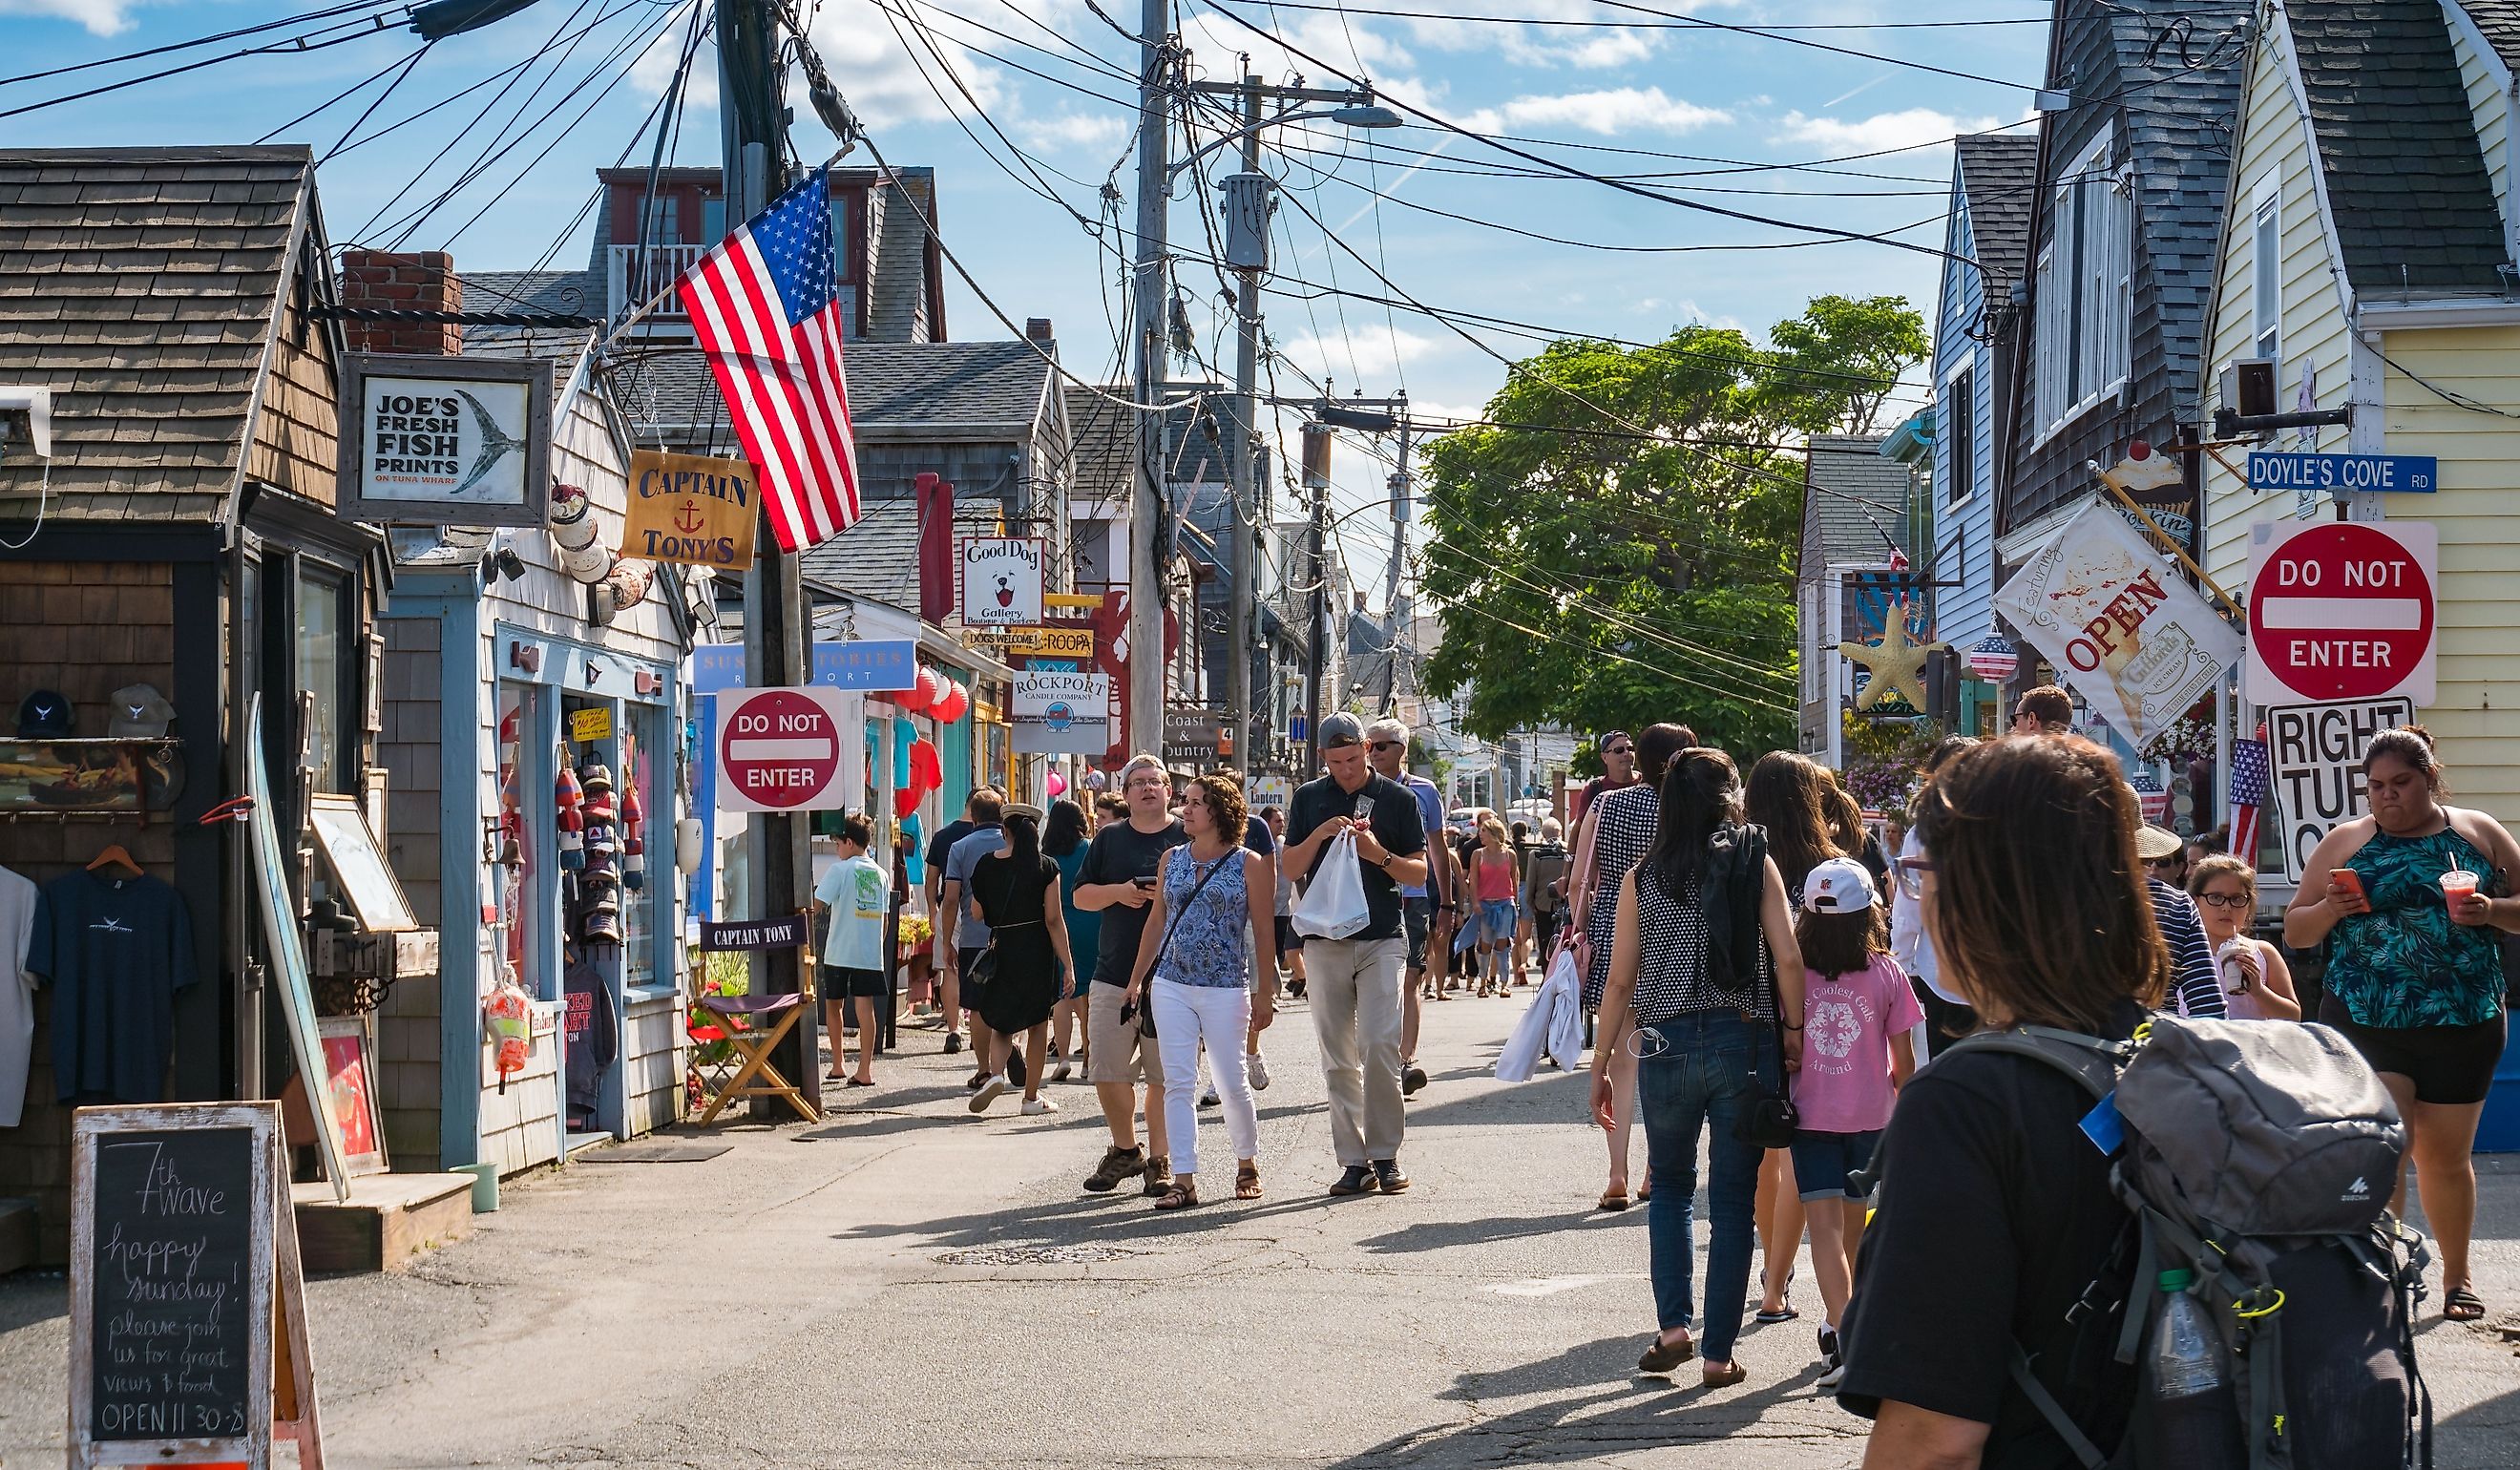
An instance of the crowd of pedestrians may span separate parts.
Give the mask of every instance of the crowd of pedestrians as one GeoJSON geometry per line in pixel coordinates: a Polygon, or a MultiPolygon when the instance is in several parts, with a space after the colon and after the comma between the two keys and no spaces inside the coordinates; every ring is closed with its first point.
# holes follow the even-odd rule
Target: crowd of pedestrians
{"type": "MultiPolygon", "coordinates": [[[[1406,771],[1407,727],[1336,713],[1320,722],[1321,775],[1259,814],[1229,772],[1176,780],[1152,756],[1130,761],[1106,795],[1042,812],[981,789],[932,852],[946,1051],[972,1040],[971,1110],[1020,1087],[1026,1114],[1056,1110],[1041,1087],[1076,1074],[1094,1086],[1109,1138],[1084,1188],[1102,1194],[1134,1181],[1160,1211],[1201,1205],[1198,1108],[1220,1107],[1238,1200],[1261,1198],[1262,1041],[1283,997],[1304,1000],[1320,1043],[1334,1196],[1405,1191],[1406,1100],[1428,1082],[1417,1052],[1425,1002],[1515,993],[1533,967],[1563,962],[1591,1027],[1591,1114],[1610,1151],[1599,1209],[1645,1203],[1654,1327],[1638,1368],[1659,1375],[1692,1361],[1712,1387],[1745,1381],[1736,1349],[1745,1324],[1797,1320],[1792,1272],[1807,1240],[1816,1291],[1816,1386],[1875,1422],[1869,1464],[2061,1464],[2079,1453],[2060,1422],[2103,1447],[2128,1433],[2142,1377],[2079,1321],[2127,1270],[2128,1216],[2086,1091],[2052,1068],[1980,1041],[2042,1036],[2140,1040],[2148,1017],[2330,1028],[2376,1074],[2404,1122],[2451,1320],[2484,1314],[2468,1263],[2476,1198],[2470,1152],[2505,1033],[2505,933],[2520,933],[2520,842],[2486,814],[2448,805],[2445,766],[2422,730],[2380,733],[2363,762],[2369,812],[2332,829],[2282,915],[2284,947],[2327,951],[2315,1001],[2304,997],[2282,948],[2258,935],[2257,865],[2148,824],[2116,757],[2071,732],[2071,699],[2050,686],[2020,699],[2007,736],[1943,738],[1921,758],[1907,820],[1876,835],[1833,773],[1801,754],[1773,751],[1743,770],[1676,722],[1601,738],[1602,776],[1570,795],[1568,824],[1446,812],[1434,784],[1406,771]],[[1344,916],[1311,901],[1319,880],[1356,896],[1344,916]]],[[[884,875],[853,820],[823,886],[828,1002],[860,1035],[847,1086],[870,1087],[884,875]]]]}

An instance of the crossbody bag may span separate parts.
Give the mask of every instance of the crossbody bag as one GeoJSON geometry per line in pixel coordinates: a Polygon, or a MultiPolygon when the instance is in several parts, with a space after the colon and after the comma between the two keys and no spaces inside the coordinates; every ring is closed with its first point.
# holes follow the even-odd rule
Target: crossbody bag
{"type": "MultiPolygon", "coordinates": [[[[1159,946],[1157,958],[1148,975],[1149,986],[1168,957],[1170,945],[1182,921],[1208,883],[1229,860],[1239,858],[1243,850],[1238,846],[1209,866],[1193,885],[1178,910],[1168,917],[1167,927],[1159,946]]],[[[1142,1037],[1153,1038],[1156,1034],[1149,998],[1143,998],[1136,1016],[1142,1037]]]]}

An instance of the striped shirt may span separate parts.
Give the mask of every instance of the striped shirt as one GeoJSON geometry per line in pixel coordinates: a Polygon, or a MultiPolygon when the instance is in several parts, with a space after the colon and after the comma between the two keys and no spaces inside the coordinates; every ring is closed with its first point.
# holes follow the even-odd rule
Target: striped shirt
{"type": "Polygon", "coordinates": [[[2212,947],[2206,939],[2194,902],[2183,892],[2157,878],[2146,878],[2160,932],[2173,959],[2172,983],[2178,1013],[2190,1018],[2228,1018],[2228,1008],[2218,976],[2212,947]]]}

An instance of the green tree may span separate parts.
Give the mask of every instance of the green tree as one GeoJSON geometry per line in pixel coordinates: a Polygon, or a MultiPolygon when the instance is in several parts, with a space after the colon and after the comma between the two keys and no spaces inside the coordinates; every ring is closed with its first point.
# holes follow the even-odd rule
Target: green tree
{"type": "Polygon", "coordinates": [[[1802,456],[1786,445],[1804,433],[1869,428],[1896,377],[1927,350],[1922,321],[1902,299],[1822,296],[1759,346],[1738,331],[1688,326],[1651,348],[1561,339],[1520,364],[1486,407],[1491,425],[1459,430],[1426,446],[1422,486],[1428,506],[1423,590],[1439,608],[1443,638],[1426,670],[1433,693],[1468,692],[1462,728],[1491,740],[1519,726],[1559,724],[1586,731],[1685,720],[1706,740],[1748,753],[1790,743],[1797,690],[1791,572],[1801,526],[1802,456]]]}

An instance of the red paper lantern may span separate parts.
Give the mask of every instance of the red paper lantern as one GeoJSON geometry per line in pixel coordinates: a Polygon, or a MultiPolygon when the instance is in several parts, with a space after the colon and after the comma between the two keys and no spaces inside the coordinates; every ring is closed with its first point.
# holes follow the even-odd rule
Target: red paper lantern
{"type": "Polygon", "coordinates": [[[970,700],[968,689],[959,682],[948,680],[944,690],[930,710],[941,723],[951,724],[960,721],[969,709],[970,700]]]}

